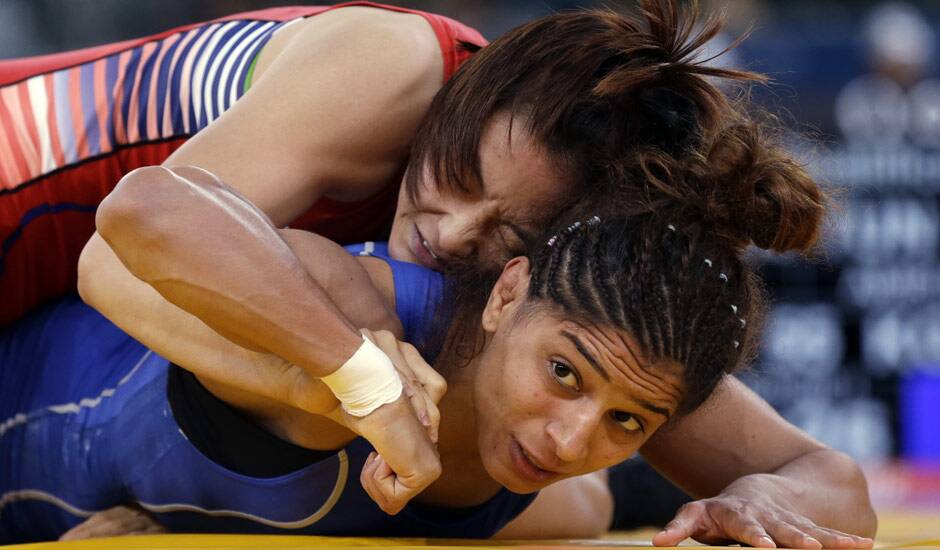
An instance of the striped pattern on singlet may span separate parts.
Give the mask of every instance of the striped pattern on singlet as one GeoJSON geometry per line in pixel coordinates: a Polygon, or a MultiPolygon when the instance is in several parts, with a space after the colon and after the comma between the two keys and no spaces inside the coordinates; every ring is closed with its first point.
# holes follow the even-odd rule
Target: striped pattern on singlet
{"type": "Polygon", "coordinates": [[[10,189],[62,167],[107,153],[119,146],[194,134],[206,126],[232,105],[246,90],[257,54],[276,30],[298,19],[283,22],[240,20],[219,22],[190,29],[79,65],[35,76],[0,88],[0,159],[0,190],[10,189]]]}

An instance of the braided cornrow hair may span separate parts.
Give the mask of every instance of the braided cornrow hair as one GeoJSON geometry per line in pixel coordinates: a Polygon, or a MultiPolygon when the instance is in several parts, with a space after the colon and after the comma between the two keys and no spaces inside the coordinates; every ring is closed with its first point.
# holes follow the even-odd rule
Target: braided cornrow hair
{"type": "MultiPolygon", "coordinates": [[[[530,264],[529,303],[559,308],[563,317],[591,324],[600,324],[627,331],[642,349],[643,368],[655,368],[661,361],[682,365],[684,394],[677,413],[688,413],[706,400],[723,376],[747,363],[756,349],[764,308],[760,280],[742,259],[745,248],[751,245],[778,252],[811,250],[817,243],[828,198],[812,178],[779,147],[762,135],[762,126],[743,122],[724,129],[697,152],[679,160],[657,149],[642,150],[609,171],[618,177],[617,192],[598,201],[589,196],[571,212],[571,218],[551,230],[527,254],[530,264]]],[[[463,265],[459,270],[457,299],[451,300],[456,315],[444,348],[445,353],[471,342],[474,355],[483,343],[478,316],[486,299],[480,289],[490,290],[499,273],[475,277],[487,287],[468,283],[468,274],[483,273],[463,265]]]]}
{"type": "Polygon", "coordinates": [[[668,360],[683,365],[686,391],[678,412],[690,412],[709,395],[723,374],[732,370],[746,359],[753,347],[756,319],[761,303],[755,278],[731,247],[723,246],[699,227],[677,226],[652,214],[643,216],[604,218],[569,226],[533,254],[529,298],[535,302],[549,302],[560,307],[564,316],[626,330],[642,345],[647,365],[668,360]],[[752,322],[741,324],[741,318],[752,318],[752,322]]]}
{"type": "Polygon", "coordinates": [[[745,365],[754,355],[764,310],[760,280],[742,259],[745,248],[751,244],[775,251],[809,251],[817,242],[827,197],[810,177],[778,147],[764,138],[758,125],[746,124],[725,129],[703,153],[679,160],[661,152],[649,151],[631,168],[618,167],[617,173],[633,175],[621,185],[620,195],[593,206],[611,213],[560,226],[555,234],[529,255],[531,263],[530,300],[559,306],[565,317],[626,330],[641,345],[647,368],[663,360],[683,365],[685,393],[678,412],[690,412],[709,396],[723,375],[745,365]]]}

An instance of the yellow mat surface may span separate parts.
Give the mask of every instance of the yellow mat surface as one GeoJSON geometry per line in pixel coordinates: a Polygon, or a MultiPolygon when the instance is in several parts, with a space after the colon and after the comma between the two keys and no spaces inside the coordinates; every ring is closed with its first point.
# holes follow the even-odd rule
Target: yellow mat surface
{"type": "MultiPolygon", "coordinates": [[[[6,546],[3,550],[108,550],[125,549],[130,550],[263,549],[307,549],[311,550],[378,547],[396,550],[442,548],[454,549],[509,548],[516,550],[539,549],[556,550],[588,548],[594,550],[631,547],[649,547],[654,530],[611,533],[602,539],[570,541],[479,541],[432,539],[355,538],[347,537],[277,536],[247,535],[181,535],[177,534],[110,538],[68,542],[59,542],[6,546]]],[[[879,532],[876,547],[880,549],[903,548],[940,548],[940,513],[905,513],[879,513],[879,532]]],[[[691,543],[685,543],[682,548],[697,547],[691,543]]],[[[698,546],[698,548],[720,548],[698,546]]]]}
{"type": "MultiPolygon", "coordinates": [[[[483,548],[511,548],[515,550],[532,550],[536,549],[557,550],[591,549],[596,550],[636,547],[651,547],[649,539],[626,538],[568,541],[477,541],[432,539],[333,538],[329,537],[294,536],[230,535],[179,535],[174,534],[114,538],[67,542],[55,542],[8,546],[2,548],[26,550],[62,550],[125,549],[130,550],[263,549],[360,549],[366,547],[377,547],[396,550],[444,548],[454,550],[462,548],[477,550],[483,548]]],[[[923,539],[904,542],[878,543],[876,547],[883,550],[898,548],[940,548],[940,539],[928,540],[923,539]]],[[[708,547],[687,543],[682,545],[682,550],[690,548],[716,549],[725,547],[708,547]]]]}

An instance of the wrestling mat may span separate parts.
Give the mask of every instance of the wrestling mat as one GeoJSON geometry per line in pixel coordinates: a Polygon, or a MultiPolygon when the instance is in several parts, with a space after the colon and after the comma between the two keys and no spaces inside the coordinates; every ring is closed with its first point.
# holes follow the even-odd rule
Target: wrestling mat
{"type": "MultiPolygon", "coordinates": [[[[603,539],[571,541],[480,541],[429,539],[344,538],[328,537],[233,535],[165,535],[125,537],[79,541],[6,546],[3,550],[107,550],[126,549],[130,550],[265,549],[307,549],[311,550],[373,547],[400,550],[409,549],[428,550],[434,548],[460,549],[509,548],[516,550],[544,549],[549,550],[586,549],[596,550],[631,547],[649,547],[654,530],[611,533],[603,539]]],[[[896,514],[881,514],[879,518],[879,534],[876,545],[879,549],[900,548],[940,548],[940,513],[900,513],[896,514]]],[[[696,545],[687,542],[683,548],[696,545]]]]}

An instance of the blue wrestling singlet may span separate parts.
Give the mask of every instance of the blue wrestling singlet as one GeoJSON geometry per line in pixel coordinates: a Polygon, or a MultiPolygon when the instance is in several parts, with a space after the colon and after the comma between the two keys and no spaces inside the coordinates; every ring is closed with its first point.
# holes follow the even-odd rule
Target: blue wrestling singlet
{"type": "MultiPolygon", "coordinates": [[[[273,533],[374,536],[488,537],[525,509],[535,495],[515,495],[504,489],[482,506],[457,510],[410,504],[397,516],[388,516],[375,505],[357,481],[364,461],[373,448],[361,437],[330,456],[285,475],[266,478],[248,477],[224,468],[202,455],[180,430],[167,399],[168,361],[143,346],[73,296],[34,313],[0,334],[0,543],[52,540],[94,513],[120,504],[135,503],[152,512],[173,532],[273,533]]],[[[409,340],[421,341],[431,329],[433,317],[426,314],[441,296],[442,276],[421,267],[386,259],[392,268],[397,293],[396,308],[409,340]]],[[[351,253],[365,253],[372,245],[352,247],[351,253]]],[[[382,257],[385,252],[380,245],[372,254],[382,257]]]]}

